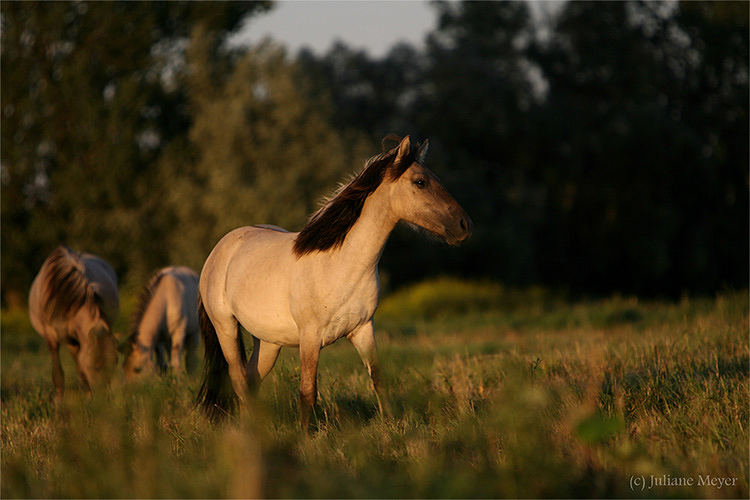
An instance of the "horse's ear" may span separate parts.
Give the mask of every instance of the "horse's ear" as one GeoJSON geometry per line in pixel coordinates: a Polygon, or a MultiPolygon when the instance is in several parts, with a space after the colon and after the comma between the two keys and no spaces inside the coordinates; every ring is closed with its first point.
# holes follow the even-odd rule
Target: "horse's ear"
{"type": "Polygon", "coordinates": [[[424,158],[429,148],[429,141],[427,138],[420,146],[416,155],[416,159],[418,163],[422,163],[424,162],[424,158]]]}
{"type": "Polygon", "coordinates": [[[398,161],[408,157],[411,149],[410,138],[407,134],[401,141],[399,145],[396,160],[398,161]]]}
{"type": "Polygon", "coordinates": [[[391,150],[387,147],[387,142],[393,142],[400,143],[402,139],[401,138],[401,137],[393,133],[390,133],[384,137],[381,142],[381,148],[383,152],[387,152],[391,150]]]}

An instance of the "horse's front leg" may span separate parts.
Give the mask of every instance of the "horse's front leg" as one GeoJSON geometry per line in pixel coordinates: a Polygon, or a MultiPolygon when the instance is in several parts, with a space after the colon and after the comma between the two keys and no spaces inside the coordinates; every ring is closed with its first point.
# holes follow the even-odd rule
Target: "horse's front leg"
{"type": "MultiPolygon", "coordinates": [[[[75,362],[80,380],[84,390],[88,396],[92,395],[91,386],[87,374],[82,365],[81,352],[81,345],[77,342],[72,342],[68,338],[67,348],[75,362]]],[[[83,359],[88,359],[85,355],[83,359]]]]}
{"type": "Polygon", "coordinates": [[[347,337],[357,350],[371,378],[372,384],[378,403],[381,416],[390,418],[392,414],[390,408],[389,399],[385,390],[382,385],[380,374],[380,368],[372,321],[369,322],[350,333],[347,337]]]}
{"type": "Polygon", "coordinates": [[[64,392],[64,375],[61,364],[59,353],[59,344],[55,341],[48,340],[47,344],[51,354],[52,362],[52,378],[53,382],[55,399],[58,401],[62,400],[64,392]]]}
{"type": "Polygon", "coordinates": [[[317,399],[317,371],[321,345],[316,333],[309,332],[309,336],[303,333],[300,340],[300,360],[301,364],[300,379],[300,402],[301,424],[303,431],[310,431],[310,418],[317,399]]]}

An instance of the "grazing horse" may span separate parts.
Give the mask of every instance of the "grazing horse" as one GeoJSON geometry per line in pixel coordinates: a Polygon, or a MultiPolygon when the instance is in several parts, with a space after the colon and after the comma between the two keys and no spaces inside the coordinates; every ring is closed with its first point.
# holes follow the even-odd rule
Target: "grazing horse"
{"type": "Polygon", "coordinates": [[[155,355],[159,371],[163,373],[167,370],[167,358],[174,374],[180,374],[182,370],[181,359],[185,353],[185,367],[188,373],[193,373],[196,366],[195,352],[200,338],[197,313],[198,275],[191,268],[174,266],[162,269],[153,276],[143,290],[138,305],[133,316],[124,365],[126,379],[131,379],[146,369],[154,370],[153,356],[155,355]]]}
{"type": "Polygon", "coordinates": [[[117,342],[110,328],[119,313],[118,283],[115,272],[107,262],[91,254],[79,254],[63,246],[58,246],[46,259],[31,286],[29,297],[29,312],[32,326],[46,341],[52,357],[52,376],[56,398],[61,401],[64,390],[64,376],[59,356],[59,345],[65,344],[75,360],[80,378],[87,393],[91,393],[92,389],[106,385],[111,378],[117,362],[117,342]]]}
{"type": "Polygon", "coordinates": [[[199,314],[205,347],[205,367],[198,400],[210,417],[215,419],[233,410],[238,400],[246,405],[248,395],[271,370],[282,347],[298,347],[300,352],[300,410],[302,427],[308,430],[311,413],[317,398],[317,368],[320,349],[345,336],[352,342],[369,372],[381,414],[389,412],[378,375],[378,360],[372,320],[378,302],[379,290],[377,266],[389,235],[400,220],[416,225],[457,246],[471,235],[472,221],[423,162],[427,141],[419,147],[412,146],[408,135],[393,149],[371,158],[360,173],[335,193],[308,221],[303,230],[296,234],[274,226],[254,226],[235,229],[222,238],[207,258],[200,277],[199,314]],[[248,363],[240,330],[240,324],[253,336],[253,351],[248,363]]]}

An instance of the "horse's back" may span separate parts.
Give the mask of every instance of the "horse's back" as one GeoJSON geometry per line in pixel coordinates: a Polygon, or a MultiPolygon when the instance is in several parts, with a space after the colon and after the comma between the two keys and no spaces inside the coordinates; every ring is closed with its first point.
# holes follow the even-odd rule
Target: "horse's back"
{"type": "Polygon", "coordinates": [[[288,233],[290,232],[286,229],[276,225],[270,224],[259,224],[252,226],[252,227],[271,230],[284,233],[288,233]]]}
{"type": "Polygon", "coordinates": [[[234,245],[234,251],[230,259],[227,263],[227,279],[228,291],[235,286],[241,287],[245,284],[251,284],[255,287],[260,286],[272,293],[279,281],[284,281],[294,260],[292,249],[294,238],[294,233],[284,232],[274,229],[254,226],[236,234],[238,244],[234,245]],[[259,284],[260,280],[266,284],[259,284]]]}
{"type": "Polygon", "coordinates": [[[267,226],[247,226],[238,228],[226,234],[216,245],[207,259],[201,272],[200,281],[200,288],[202,295],[207,287],[224,282],[230,267],[236,268],[236,264],[241,261],[252,266],[245,271],[252,273],[254,269],[271,262],[290,257],[295,233],[291,233],[276,226],[267,226]]]}
{"type": "Polygon", "coordinates": [[[199,278],[197,273],[190,268],[182,266],[173,266],[165,268],[161,271],[160,288],[165,290],[172,295],[171,299],[189,303],[193,308],[196,304],[196,298],[198,287],[199,278]]]}
{"type": "Polygon", "coordinates": [[[119,313],[119,301],[118,282],[116,274],[113,268],[104,260],[96,255],[88,254],[81,254],[81,258],[83,262],[86,277],[95,293],[101,298],[103,311],[111,324],[115,321],[119,313]]]}
{"type": "Polygon", "coordinates": [[[186,284],[192,283],[193,282],[198,283],[198,274],[192,269],[188,267],[184,266],[170,266],[161,270],[160,273],[164,274],[168,274],[175,277],[177,279],[186,284]]]}

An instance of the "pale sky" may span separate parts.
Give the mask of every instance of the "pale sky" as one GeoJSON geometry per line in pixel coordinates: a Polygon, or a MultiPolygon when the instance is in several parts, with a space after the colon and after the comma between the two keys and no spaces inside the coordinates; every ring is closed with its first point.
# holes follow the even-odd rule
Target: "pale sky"
{"type": "Polygon", "coordinates": [[[405,41],[420,47],[427,33],[436,27],[437,16],[435,8],[423,0],[372,0],[350,1],[314,0],[278,1],[270,12],[252,17],[230,41],[230,45],[243,45],[255,43],[267,36],[286,45],[293,56],[305,45],[319,55],[325,53],[338,38],[354,49],[366,49],[371,57],[384,56],[392,46],[400,41],[405,41]]]}

